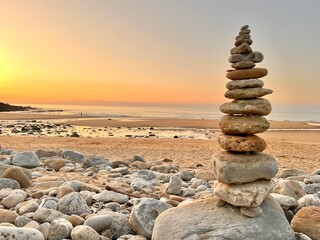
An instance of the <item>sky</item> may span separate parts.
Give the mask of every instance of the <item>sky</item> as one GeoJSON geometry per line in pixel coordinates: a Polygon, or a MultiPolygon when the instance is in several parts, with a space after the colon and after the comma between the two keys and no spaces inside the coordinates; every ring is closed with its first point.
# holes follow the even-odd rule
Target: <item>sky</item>
{"type": "Polygon", "coordinates": [[[0,0],[0,102],[19,103],[99,103],[114,102],[182,104],[206,104],[221,103],[231,101],[224,98],[225,84],[229,81],[225,76],[227,70],[231,68],[228,59],[235,37],[243,25],[248,24],[251,30],[252,50],[263,52],[265,60],[255,66],[267,68],[270,73],[263,79],[266,88],[272,89],[274,93],[265,97],[275,104],[283,104],[320,105],[320,70],[320,19],[319,15],[320,1],[316,0],[303,1],[299,0],[247,0],[239,1],[227,0],[221,1],[213,0],[42,0],[0,0]]]}

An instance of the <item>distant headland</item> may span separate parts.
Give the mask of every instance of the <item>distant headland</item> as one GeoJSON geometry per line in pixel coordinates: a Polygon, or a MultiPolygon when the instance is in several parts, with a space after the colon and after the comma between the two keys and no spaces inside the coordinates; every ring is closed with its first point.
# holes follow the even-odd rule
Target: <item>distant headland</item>
{"type": "Polygon", "coordinates": [[[36,108],[34,108],[30,106],[18,106],[0,102],[0,112],[4,112],[21,111],[27,111],[35,109],[36,108]]]}

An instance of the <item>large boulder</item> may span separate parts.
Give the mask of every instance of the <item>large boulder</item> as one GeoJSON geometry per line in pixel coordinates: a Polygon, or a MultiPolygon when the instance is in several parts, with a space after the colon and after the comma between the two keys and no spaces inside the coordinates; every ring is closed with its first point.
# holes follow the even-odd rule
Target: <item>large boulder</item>
{"type": "Polygon", "coordinates": [[[181,240],[220,239],[255,240],[284,240],[296,240],[295,236],[279,204],[272,197],[268,197],[261,206],[263,214],[259,217],[255,218],[248,218],[240,213],[239,208],[229,205],[225,207],[216,207],[217,198],[210,198],[202,200],[198,200],[192,203],[169,209],[160,214],[155,223],[152,236],[152,240],[166,240],[170,239],[181,240]]]}
{"type": "Polygon", "coordinates": [[[38,156],[33,152],[18,152],[20,153],[15,153],[12,158],[12,163],[13,165],[22,167],[27,168],[33,168],[38,167],[40,166],[40,162],[38,156]]]}

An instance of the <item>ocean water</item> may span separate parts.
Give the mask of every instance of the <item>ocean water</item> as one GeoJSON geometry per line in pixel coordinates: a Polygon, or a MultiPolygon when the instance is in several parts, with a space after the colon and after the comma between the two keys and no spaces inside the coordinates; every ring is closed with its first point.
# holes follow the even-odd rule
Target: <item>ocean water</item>
{"type": "MultiPolygon", "coordinates": [[[[63,105],[41,104],[20,104],[23,105],[28,105],[48,111],[63,110],[63,111],[52,112],[52,114],[77,115],[88,116],[118,117],[149,117],[172,118],[211,119],[218,119],[223,115],[219,110],[219,105],[143,105],[87,105],[63,105]]],[[[273,105],[273,109],[271,114],[267,116],[267,120],[288,121],[320,122],[320,106],[314,105],[315,106],[303,105],[273,105]]]]}

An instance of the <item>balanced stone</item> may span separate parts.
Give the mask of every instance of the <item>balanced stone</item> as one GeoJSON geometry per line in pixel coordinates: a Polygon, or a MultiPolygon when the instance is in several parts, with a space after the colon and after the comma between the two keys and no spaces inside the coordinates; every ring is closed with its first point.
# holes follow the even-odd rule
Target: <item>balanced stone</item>
{"type": "Polygon", "coordinates": [[[246,43],[250,45],[253,43],[252,39],[239,39],[241,40],[236,40],[235,42],[235,46],[238,46],[242,44],[242,43],[246,43]]]}
{"type": "Polygon", "coordinates": [[[252,152],[262,152],[266,147],[267,146],[265,141],[261,138],[255,135],[240,136],[234,135],[227,135],[221,134],[218,138],[219,146],[228,151],[237,152],[241,152],[245,153],[252,152]]]}
{"type": "Polygon", "coordinates": [[[228,184],[217,181],[215,181],[214,186],[214,192],[217,197],[235,206],[246,207],[257,207],[261,205],[265,198],[267,198],[274,186],[273,181],[259,180],[257,181],[248,183],[240,184],[228,184]]]}
{"type": "Polygon", "coordinates": [[[268,100],[260,98],[256,98],[258,99],[251,99],[235,100],[230,103],[226,103],[220,106],[220,111],[227,114],[245,114],[260,115],[264,116],[269,114],[271,112],[272,108],[270,103],[268,100]]]}
{"type": "Polygon", "coordinates": [[[226,74],[226,77],[232,80],[250,79],[255,78],[261,78],[267,75],[268,73],[267,69],[263,68],[254,68],[250,69],[246,69],[236,70],[231,71],[226,74]]]}
{"type": "Polygon", "coordinates": [[[246,34],[248,34],[252,31],[251,30],[247,28],[242,30],[239,32],[239,35],[246,34]]]}
{"type": "Polygon", "coordinates": [[[239,46],[232,48],[230,52],[232,54],[243,54],[252,52],[252,50],[249,44],[245,43],[244,43],[239,46]]]}
{"type": "Polygon", "coordinates": [[[237,69],[249,69],[255,67],[255,63],[251,61],[240,61],[242,62],[232,63],[231,67],[237,69]]]}
{"type": "Polygon", "coordinates": [[[212,165],[213,171],[217,180],[224,183],[231,184],[249,183],[259,179],[269,180],[276,176],[278,169],[278,165],[276,161],[273,156],[264,153],[244,154],[234,153],[223,151],[216,154],[212,157],[212,165]]]}
{"type": "Polygon", "coordinates": [[[238,35],[235,39],[236,40],[251,39],[251,36],[248,34],[240,34],[242,35],[238,35]]]}
{"type": "Polygon", "coordinates": [[[241,30],[244,30],[249,28],[249,25],[245,25],[241,27],[241,30]]]}
{"type": "Polygon", "coordinates": [[[246,116],[239,116],[227,115],[222,117],[219,124],[222,132],[225,134],[233,134],[237,135],[237,134],[241,135],[246,134],[252,135],[253,134],[265,132],[270,126],[270,125],[266,118],[259,116],[250,115],[246,116]]]}
{"type": "Polygon", "coordinates": [[[234,80],[230,81],[226,84],[226,88],[230,90],[242,88],[249,88],[262,87],[264,86],[264,82],[262,80],[258,79],[245,79],[243,80],[234,80]]]}
{"type": "Polygon", "coordinates": [[[273,91],[269,89],[261,88],[245,88],[243,89],[239,89],[229,90],[225,93],[225,97],[231,99],[245,99],[256,98],[264,96],[272,93],[273,91]]]}
{"type": "Polygon", "coordinates": [[[249,207],[251,208],[245,207],[241,207],[240,210],[241,214],[245,216],[251,217],[252,218],[256,218],[262,215],[262,209],[259,207],[249,207]]]}
{"type": "MultiPolygon", "coordinates": [[[[257,51],[253,51],[253,52],[246,54],[234,54],[229,57],[228,61],[231,63],[233,63],[245,61],[251,61],[257,63],[261,62],[263,59],[264,58],[262,53],[257,51]]],[[[250,45],[249,42],[248,44],[250,45]]],[[[236,46],[238,46],[237,44],[236,46]]]]}

